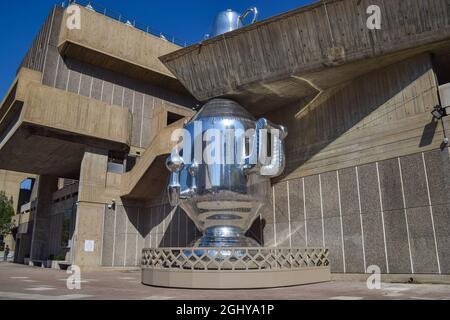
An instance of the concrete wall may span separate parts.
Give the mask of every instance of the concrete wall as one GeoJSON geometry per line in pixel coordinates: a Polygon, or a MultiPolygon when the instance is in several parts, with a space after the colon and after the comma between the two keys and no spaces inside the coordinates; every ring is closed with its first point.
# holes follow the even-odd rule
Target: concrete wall
{"type": "MultiPolygon", "coordinates": [[[[184,107],[191,108],[195,105],[195,101],[191,98],[140,80],[133,79],[125,75],[70,58],[63,58],[58,51],[58,39],[64,11],[61,7],[54,8],[52,33],[49,38],[45,65],[43,69],[43,84],[49,86],[99,100],[112,105],[128,108],[132,114],[132,123],[131,142],[132,146],[140,148],[147,148],[158,131],[153,128],[157,127],[167,108],[172,108],[174,112],[179,108],[182,115],[185,111],[184,107]]],[[[115,22],[111,19],[98,15],[98,19],[115,22]]],[[[159,61],[160,68],[164,68],[159,61]]]]}
{"type": "Polygon", "coordinates": [[[182,210],[171,208],[167,205],[145,206],[128,206],[118,205],[115,210],[106,210],[104,217],[104,232],[102,258],[102,266],[108,267],[137,266],[140,264],[142,249],[150,247],[188,247],[199,233],[196,229],[193,223],[182,210]]]}
{"type": "Polygon", "coordinates": [[[448,149],[439,150],[443,137],[442,127],[431,119],[430,110],[437,102],[437,89],[431,64],[428,56],[419,56],[364,76],[339,88],[334,92],[309,104],[302,111],[300,105],[291,106],[286,112],[266,115],[275,122],[285,124],[290,130],[286,145],[288,165],[285,174],[274,185],[270,203],[263,211],[264,243],[269,246],[325,246],[330,248],[332,272],[364,273],[370,265],[378,265],[384,273],[397,274],[401,273],[450,274],[449,228],[450,224],[450,162],[448,149]]]}

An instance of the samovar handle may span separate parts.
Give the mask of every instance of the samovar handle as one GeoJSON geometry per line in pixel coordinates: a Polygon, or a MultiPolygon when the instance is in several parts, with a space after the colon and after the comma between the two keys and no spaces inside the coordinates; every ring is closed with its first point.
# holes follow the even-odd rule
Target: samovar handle
{"type": "Polygon", "coordinates": [[[255,23],[258,17],[258,9],[256,7],[252,7],[248,9],[239,17],[240,22],[241,20],[242,24],[244,24],[243,22],[247,17],[250,13],[253,13],[253,18],[251,24],[255,23]]]}

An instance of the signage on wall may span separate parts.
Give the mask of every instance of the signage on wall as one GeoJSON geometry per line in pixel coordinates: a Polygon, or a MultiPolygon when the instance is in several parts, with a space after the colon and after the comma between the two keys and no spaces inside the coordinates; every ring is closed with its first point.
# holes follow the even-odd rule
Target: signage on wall
{"type": "Polygon", "coordinates": [[[94,252],[95,245],[95,241],[93,240],[85,240],[84,247],[84,251],[87,252],[94,252]]]}

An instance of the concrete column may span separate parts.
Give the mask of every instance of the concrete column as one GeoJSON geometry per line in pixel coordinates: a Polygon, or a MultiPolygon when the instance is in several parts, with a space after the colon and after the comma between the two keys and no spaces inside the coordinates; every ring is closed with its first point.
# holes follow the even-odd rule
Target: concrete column
{"type": "Polygon", "coordinates": [[[37,200],[36,209],[33,220],[33,229],[31,249],[31,253],[30,255],[31,259],[42,260],[47,260],[49,250],[48,246],[49,244],[50,222],[50,214],[52,203],[52,198],[53,194],[57,189],[57,177],[49,176],[40,176],[37,181],[38,185],[37,200]]]}
{"type": "Polygon", "coordinates": [[[78,266],[84,270],[97,268],[101,266],[103,234],[103,224],[105,209],[107,202],[105,197],[107,172],[108,151],[94,148],[87,148],[82,161],[80,174],[79,193],[74,241],[74,245],[72,254],[72,263],[78,266]]]}

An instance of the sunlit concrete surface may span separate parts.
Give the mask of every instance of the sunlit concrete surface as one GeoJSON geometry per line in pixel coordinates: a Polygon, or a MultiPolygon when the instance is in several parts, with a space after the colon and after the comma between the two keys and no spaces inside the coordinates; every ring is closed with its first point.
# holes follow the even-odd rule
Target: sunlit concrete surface
{"type": "Polygon", "coordinates": [[[195,290],[173,289],[151,287],[142,285],[140,281],[141,274],[139,270],[113,270],[85,273],[81,274],[81,290],[69,290],[66,286],[66,280],[70,275],[65,271],[45,269],[0,262],[0,300],[14,300],[18,299],[35,300],[72,300],[89,299],[102,300],[106,299],[135,300],[174,300],[178,299],[191,300],[213,299],[238,300],[299,299],[299,300],[308,299],[320,300],[324,299],[339,300],[409,299],[427,300],[431,299],[450,300],[450,285],[429,284],[383,283],[381,290],[371,290],[367,289],[365,282],[348,282],[340,281],[286,288],[249,290],[195,290]]]}

